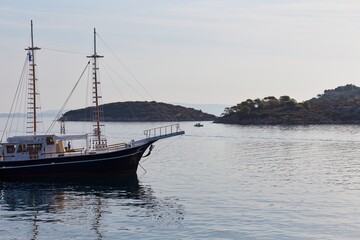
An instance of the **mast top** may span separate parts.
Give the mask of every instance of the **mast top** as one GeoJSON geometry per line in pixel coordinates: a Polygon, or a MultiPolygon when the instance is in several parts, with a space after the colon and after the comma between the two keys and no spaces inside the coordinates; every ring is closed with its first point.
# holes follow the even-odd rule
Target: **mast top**
{"type": "Polygon", "coordinates": [[[33,22],[31,19],[31,47],[26,48],[25,50],[31,50],[31,51],[35,50],[39,50],[42,48],[36,47],[34,47],[33,32],[33,22]]]}
{"type": "Polygon", "coordinates": [[[96,32],[96,28],[94,28],[94,54],[86,57],[89,58],[95,58],[93,59],[98,58],[102,58],[105,56],[101,56],[97,54],[96,43],[96,34],[97,36],[96,32]]]}

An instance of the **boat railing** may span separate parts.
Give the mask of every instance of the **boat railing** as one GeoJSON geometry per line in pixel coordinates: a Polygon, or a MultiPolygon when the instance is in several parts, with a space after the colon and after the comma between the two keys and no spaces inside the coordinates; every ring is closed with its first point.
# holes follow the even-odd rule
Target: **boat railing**
{"type": "Polygon", "coordinates": [[[169,136],[173,135],[177,135],[181,132],[183,132],[180,129],[180,125],[178,124],[171,124],[173,125],[169,125],[155,128],[152,129],[144,130],[144,134],[146,137],[147,138],[155,138],[169,136]]]}
{"type": "Polygon", "coordinates": [[[126,148],[128,147],[128,144],[126,143],[116,143],[118,144],[114,144],[108,145],[108,149],[110,150],[114,150],[126,148]]]}
{"type": "Polygon", "coordinates": [[[50,157],[55,156],[76,155],[83,154],[85,149],[83,148],[75,148],[71,149],[67,149],[63,152],[51,152],[41,153],[41,156],[50,157]]]}

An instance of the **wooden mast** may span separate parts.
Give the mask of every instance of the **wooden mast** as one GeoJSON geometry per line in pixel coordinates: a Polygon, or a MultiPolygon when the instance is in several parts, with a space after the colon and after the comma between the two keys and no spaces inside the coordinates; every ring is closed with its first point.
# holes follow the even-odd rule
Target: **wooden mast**
{"type": "Polygon", "coordinates": [[[33,23],[31,19],[31,46],[24,50],[30,51],[29,60],[32,73],[31,74],[30,80],[32,83],[32,95],[30,99],[28,100],[30,101],[32,100],[30,110],[32,110],[33,118],[33,134],[36,135],[37,131],[37,107],[36,103],[37,99],[36,84],[36,74],[35,70],[36,70],[35,56],[35,52],[36,50],[40,50],[42,48],[34,47],[33,34],[33,23]]]}
{"type": "Polygon", "coordinates": [[[101,96],[99,96],[98,85],[99,84],[101,84],[98,82],[97,73],[98,68],[97,65],[97,58],[101,58],[104,56],[101,56],[97,55],[96,46],[96,30],[94,27],[94,51],[93,55],[86,57],[94,59],[93,60],[93,103],[95,103],[95,113],[96,129],[98,144],[100,144],[101,129],[100,128],[100,115],[99,102],[99,98],[101,98],[101,96]]]}

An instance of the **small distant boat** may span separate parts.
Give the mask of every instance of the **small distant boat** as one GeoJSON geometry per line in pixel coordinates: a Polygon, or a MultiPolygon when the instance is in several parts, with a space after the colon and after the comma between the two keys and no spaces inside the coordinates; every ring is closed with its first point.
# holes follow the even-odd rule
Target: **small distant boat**
{"type": "Polygon", "coordinates": [[[28,54],[27,62],[30,68],[30,73],[28,87],[27,135],[9,137],[6,142],[0,142],[0,179],[17,178],[23,178],[32,179],[36,177],[44,177],[48,178],[57,177],[76,177],[85,175],[87,176],[117,174],[125,175],[136,174],[140,159],[148,148],[147,156],[150,154],[154,143],[161,139],[182,135],[185,131],[181,131],[179,125],[175,124],[151,129],[144,131],[145,138],[136,141],[132,140],[127,142],[114,144],[110,145],[102,132],[100,121],[100,108],[98,100],[102,97],[98,95],[98,65],[97,60],[102,57],[97,54],[96,49],[96,32],[94,28],[94,51],[92,55],[87,57],[91,58],[92,65],[87,64],[93,71],[92,75],[93,83],[93,102],[95,105],[94,113],[95,117],[94,132],[81,135],[65,135],[65,132],[59,135],[53,134],[39,134],[37,130],[37,110],[38,108],[36,99],[38,95],[37,86],[35,55],[35,51],[41,49],[33,45],[33,26],[31,20],[31,46],[27,48],[28,54]],[[86,143],[82,148],[75,149],[70,146],[70,140],[84,139],[86,143]]]}
{"type": "Polygon", "coordinates": [[[196,127],[203,127],[203,124],[197,123],[193,126],[196,127]]]}

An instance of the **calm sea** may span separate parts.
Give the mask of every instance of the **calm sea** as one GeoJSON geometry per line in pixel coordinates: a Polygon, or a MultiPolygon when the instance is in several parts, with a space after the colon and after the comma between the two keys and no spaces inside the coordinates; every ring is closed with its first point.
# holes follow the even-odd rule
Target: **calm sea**
{"type": "MultiPolygon", "coordinates": [[[[136,177],[129,179],[120,178],[78,182],[0,182],[0,239],[360,239],[360,126],[306,126],[292,127],[272,126],[260,127],[224,125],[205,122],[202,128],[193,127],[194,121],[180,124],[187,135],[159,141],[150,156],[142,161],[136,177]]],[[[108,123],[105,130],[112,142],[142,138],[142,130],[167,123],[108,123]]],[[[83,123],[67,123],[67,130],[78,133],[83,127],[83,123]]]]}

